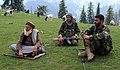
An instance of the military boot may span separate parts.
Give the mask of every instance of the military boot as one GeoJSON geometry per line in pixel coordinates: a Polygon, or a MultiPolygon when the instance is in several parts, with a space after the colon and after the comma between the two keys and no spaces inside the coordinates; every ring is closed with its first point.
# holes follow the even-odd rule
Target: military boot
{"type": "Polygon", "coordinates": [[[86,47],[86,52],[88,61],[90,61],[96,56],[90,51],[90,47],[86,47]]]}

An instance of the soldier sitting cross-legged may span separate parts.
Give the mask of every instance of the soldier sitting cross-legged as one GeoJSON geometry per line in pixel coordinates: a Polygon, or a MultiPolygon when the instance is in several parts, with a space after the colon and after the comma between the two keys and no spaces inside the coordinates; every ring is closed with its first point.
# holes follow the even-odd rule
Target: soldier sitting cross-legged
{"type": "Polygon", "coordinates": [[[87,56],[88,61],[90,61],[94,58],[96,54],[102,55],[106,55],[107,54],[111,51],[112,47],[112,39],[110,35],[110,31],[108,27],[104,25],[103,24],[104,20],[104,16],[100,14],[99,14],[95,16],[94,21],[94,25],[92,26],[88,29],[82,32],[81,35],[82,36],[85,48],[85,51],[80,54],[81,57],[86,56],[87,56]]]}
{"type": "Polygon", "coordinates": [[[60,46],[63,45],[67,46],[66,45],[76,46],[78,43],[78,36],[80,32],[80,28],[79,30],[77,23],[73,20],[73,17],[71,13],[67,13],[69,14],[66,14],[66,18],[67,20],[63,22],[61,27],[60,28],[59,32],[58,33],[58,38],[55,38],[52,40],[57,41],[58,41],[58,45],[60,46]]]}

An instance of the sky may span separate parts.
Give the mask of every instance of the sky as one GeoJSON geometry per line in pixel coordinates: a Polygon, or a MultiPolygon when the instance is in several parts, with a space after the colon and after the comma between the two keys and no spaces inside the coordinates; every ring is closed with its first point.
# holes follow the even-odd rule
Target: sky
{"type": "MultiPolygon", "coordinates": [[[[86,3],[84,2],[91,2],[89,1],[93,2],[98,1],[96,2],[100,1],[98,2],[105,2],[103,1],[114,3],[116,3],[120,2],[120,0],[73,0],[71,1],[77,2],[75,3],[79,3],[79,1],[86,3]]],[[[58,1],[62,1],[60,0],[46,0],[49,2],[58,1]]],[[[24,0],[24,4],[25,3],[29,1],[35,1],[33,0],[24,0]]],[[[0,5],[3,4],[3,0],[0,0],[0,5]]],[[[69,0],[70,2],[71,0],[69,0]]],[[[66,1],[67,1],[67,0],[66,0],[66,1]]]]}
{"type": "MultiPolygon", "coordinates": [[[[76,3],[83,2],[84,5],[86,2],[90,2],[90,1],[94,3],[97,2],[99,2],[104,3],[102,2],[107,3],[112,3],[110,4],[115,3],[116,3],[120,2],[120,0],[64,0],[67,1],[72,1],[76,3]]],[[[62,0],[45,0],[52,3],[54,1],[58,2],[62,0]]],[[[35,1],[33,0],[24,0],[24,2],[31,1],[35,1]]]]}
{"type": "Polygon", "coordinates": [[[3,4],[3,0],[0,0],[0,5],[3,4]]]}
{"type": "MultiPolygon", "coordinates": [[[[80,12],[84,4],[86,10],[89,3],[89,2],[92,2],[95,9],[97,6],[98,3],[100,3],[100,8],[102,8],[103,9],[104,7],[106,7],[107,4],[109,6],[109,5],[120,4],[120,0],[65,0],[66,7],[68,4],[70,4],[69,6],[71,6],[66,8],[73,8],[72,5],[71,5],[73,2],[77,6],[77,9],[74,11],[74,14],[75,16],[79,17],[78,12],[80,12]],[[102,7],[103,7],[103,8],[102,7]]],[[[53,5],[53,4],[58,4],[58,5],[55,5],[55,6],[59,6],[59,4],[61,0],[44,0],[44,1],[47,1],[49,3],[53,5]]],[[[28,5],[27,3],[31,1],[34,3],[34,1],[39,1],[40,2],[40,1],[43,1],[43,0],[24,0],[23,4],[24,3],[25,9],[30,9],[25,7],[28,5]]],[[[0,0],[0,5],[2,5],[3,4],[3,0],[0,0]]],[[[0,9],[1,9],[1,6],[0,6],[0,9]]],[[[104,11],[104,13],[107,11],[104,11]]],[[[29,4],[32,5],[32,4],[29,4]]],[[[35,7],[35,6],[34,6],[35,7]]],[[[117,7],[118,7],[118,6],[117,7]]],[[[71,10],[71,9],[70,9],[71,10]]],[[[68,10],[69,11],[69,10],[68,10]]],[[[53,12],[52,13],[53,13],[53,12]]]]}
{"type": "MultiPolygon", "coordinates": [[[[64,0],[67,1],[72,1],[77,4],[80,4],[78,3],[85,5],[85,4],[91,2],[89,1],[93,2],[93,4],[97,2],[97,3],[100,2],[101,3],[101,7],[102,6],[107,4],[108,5],[116,3],[120,3],[120,0],[64,0]]],[[[52,1],[56,2],[60,2],[62,0],[45,0],[48,1],[50,3],[54,2],[52,1]]],[[[33,0],[24,0],[24,4],[29,1],[35,1],[33,0]]],[[[3,3],[3,0],[0,0],[0,5],[4,4],[3,3]]]]}

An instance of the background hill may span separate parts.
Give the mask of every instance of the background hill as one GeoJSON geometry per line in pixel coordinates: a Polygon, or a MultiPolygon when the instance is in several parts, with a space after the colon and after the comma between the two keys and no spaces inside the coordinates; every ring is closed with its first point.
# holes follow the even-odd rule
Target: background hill
{"type": "MultiPolygon", "coordinates": [[[[77,20],[79,20],[80,15],[83,5],[85,5],[85,9],[87,9],[85,11],[87,12],[88,5],[90,1],[93,2],[94,9],[94,13],[96,13],[97,4],[100,3],[100,9],[102,14],[105,15],[108,9],[109,5],[112,5],[113,8],[116,13],[120,8],[119,9],[120,4],[120,0],[65,0],[65,4],[67,7],[68,11],[72,13],[73,15],[77,17],[77,20]]],[[[54,15],[54,17],[58,17],[57,13],[58,15],[59,5],[59,4],[61,0],[25,0],[24,3],[24,4],[27,10],[28,9],[29,9],[33,11],[33,13],[36,9],[38,5],[47,5],[49,10],[49,12],[48,15],[49,13],[54,15]]]]}
{"type": "MultiPolygon", "coordinates": [[[[118,12],[118,11],[120,8],[119,9],[120,4],[120,0],[65,0],[65,3],[69,12],[71,12],[73,15],[77,17],[77,20],[79,20],[80,15],[83,5],[85,5],[85,11],[87,12],[88,5],[90,1],[93,3],[94,11],[95,15],[96,13],[97,4],[100,3],[100,8],[101,14],[105,15],[108,9],[109,5],[112,5],[114,11],[117,12],[118,12]]],[[[37,9],[38,5],[47,5],[49,10],[50,11],[46,14],[53,14],[55,18],[56,17],[57,19],[58,16],[59,4],[61,0],[24,0],[24,3],[25,9],[29,9],[30,11],[30,12],[34,13],[37,9]]],[[[0,0],[0,5],[2,5],[3,4],[3,0],[0,0]]]]}
{"type": "MultiPolygon", "coordinates": [[[[53,38],[58,36],[57,34],[63,20],[54,18],[53,21],[44,21],[44,16],[39,17],[41,18],[36,17],[36,15],[32,14],[18,13],[14,13],[14,15],[10,15],[6,16],[0,15],[0,70],[82,70],[83,68],[81,63],[81,59],[77,54],[76,50],[73,49],[78,48],[83,48],[83,43],[80,39],[78,46],[72,46],[68,47],[62,46],[64,47],[59,47],[57,46],[57,42],[53,42],[52,39],[53,38]],[[39,30],[41,39],[42,39],[43,44],[48,53],[48,54],[42,57],[35,60],[28,60],[15,58],[4,56],[1,54],[8,53],[13,53],[9,47],[9,45],[16,43],[18,42],[19,36],[21,32],[24,28],[24,26],[27,21],[31,21],[34,23],[35,23],[37,29],[39,30]]],[[[106,56],[96,56],[96,58],[91,62],[86,62],[87,70],[120,70],[120,66],[119,68],[120,62],[119,63],[120,55],[120,51],[119,53],[120,47],[120,36],[119,38],[120,32],[120,27],[118,26],[107,26],[109,27],[111,31],[111,35],[113,40],[113,49],[110,54],[109,54],[106,56]]],[[[87,28],[91,26],[91,25],[86,24],[78,23],[79,28],[82,30],[87,28]]],[[[0,11],[0,14],[5,13],[2,11],[0,11]]]]}

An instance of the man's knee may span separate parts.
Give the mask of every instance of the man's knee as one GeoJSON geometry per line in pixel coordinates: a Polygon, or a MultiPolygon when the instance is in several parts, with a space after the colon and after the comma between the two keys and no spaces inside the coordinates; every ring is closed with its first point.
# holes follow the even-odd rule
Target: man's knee
{"type": "Polygon", "coordinates": [[[16,44],[12,44],[10,47],[11,49],[16,50],[17,50],[17,48],[16,44]]]}
{"type": "Polygon", "coordinates": [[[18,53],[17,47],[16,44],[13,44],[9,47],[11,48],[13,52],[18,53]]]}

